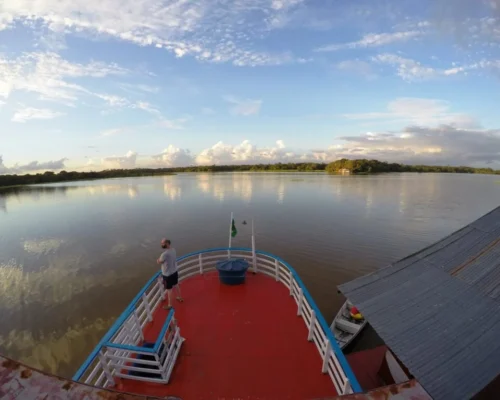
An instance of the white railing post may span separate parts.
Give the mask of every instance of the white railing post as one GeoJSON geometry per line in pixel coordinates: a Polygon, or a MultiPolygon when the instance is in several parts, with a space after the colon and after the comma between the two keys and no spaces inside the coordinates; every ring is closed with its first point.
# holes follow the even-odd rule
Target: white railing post
{"type": "Polygon", "coordinates": [[[327,339],[326,338],[325,352],[323,360],[322,372],[325,373],[329,372],[328,371],[328,363],[331,352],[331,344],[329,340],[327,339]]]}
{"type": "Polygon", "coordinates": [[[139,318],[137,314],[137,310],[134,310],[133,315],[137,328],[138,329],[141,340],[144,340],[144,336],[142,330],[142,326],[141,326],[139,318]]]}
{"type": "Polygon", "coordinates": [[[340,394],[347,394],[352,393],[352,389],[349,381],[346,377],[346,379],[343,386],[343,392],[340,394]]]}
{"type": "Polygon", "coordinates": [[[102,352],[102,349],[99,353],[99,361],[107,379],[110,385],[114,386],[114,381],[113,376],[110,370],[105,356],[102,352]]]}
{"type": "Polygon", "coordinates": [[[298,307],[297,315],[300,316],[302,315],[303,297],[303,292],[302,288],[299,288],[299,292],[298,307]]]}
{"type": "Polygon", "coordinates": [[[234,217],[233,212],[231,212],[231,218],[229,228],[229,245],[228,254],[228,258],[231,258],[231,249],[230,251],[232,244],[232,224],[234,217]]]}
{"type": "Polygon", "coordinates": [[[130,326],[130,322],[127,320],[123,325],[123,329],[125,332],[126,344],[132,344],[133,335],[130,326]]]}
{"type": "Polygon", "coordinates": [[[203,274],[203,266],[202,259],[202,255],[200,252],[199,257],[199,266],[200,274],[203,274]]]}
{"type": "Polygon", "coordinates": [[[158,283],[160,287],[161,297],[161,301],[163,301],[165,296],[165,288],[163,284],[163,278],[162,274],[160,274],[158,279],[158,283]]]}
{"type": "Polygon", "coordinates": [[[316,319],[316,314],[314,310],[311,310],[311,317],[309,326],[308,341],[312,341],[313,340],[313,336],[316,319]]]}
{"type": "Polygon", "coordinates": [[[290,282],[290,296],[293,296],[293,291],[294,285],[293,287],[294,279],[293,275],[291,271],[291,270],[289,270],[290,282]]]}
{"type": "Polygon", "coordinates": [[[277,259],[275,259],[275,278],[278,283],[280,281],[279,276],[279,263],[277,259]]]}
{"type": "Polygon", "coordinates": [[[257,261],[256,250],[255,241],[255,237],[252,233],[252,256],[253,272],[256,273],[257,273],[257,261]]]}
{"type": "Polygon", "coordinates": [[[153,319],[152,313],[151,306],[147,297],[146,293],[144,293],[142,297],[145,307],[147,313],[148,321],[150,321],[150,323],[153,319]]]}
{"type": "MultiPolygon", "coordinates": [[[[155,360],[158,364],[158,367],[163,380],[166,382],[167,380],[167,376],[165,371],[161,364],[160,359],[160,357],[156,353],[154,354],[155,360]]],[[[166,351],[166,347],[164,347],[164,351],[166,351]]],[[[165,362],[167,361],[165,358],[165,362]]]]}

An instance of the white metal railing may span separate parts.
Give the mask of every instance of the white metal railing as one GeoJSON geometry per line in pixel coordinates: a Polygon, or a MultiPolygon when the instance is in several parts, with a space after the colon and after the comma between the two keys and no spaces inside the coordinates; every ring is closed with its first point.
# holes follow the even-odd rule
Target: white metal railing
{"type": "MultiPolygon", "coordinates": [[[[322,360],[322,372],[329,375],[338,394],[345,394],[361,392],[359,384],[337,343],[333,334],[299,276],[291,266],[283,260],[269,253],[245,248],[219,248],[205,250],[188,254],[178,259],[179,282],[192,276],[205,273],[216,269],[216,262],[228,257],[228,253],[233,258],[243,258],[249,262],[253,271],[265,274],[286,286],[297,305],[297,315],[302,318],[308,329],[308,335],[306,339],[314,343],[322,360]]],[[[73,378],[95,386],[101,386],[112,384],[111,377],[116,376],[124,377],[118,368],[123,368],[127,361],[127,349],[114,347],[112,357],[106,357],[106,353],[102,354],[102,348],[111,340],[119,345],[136,345],[143,340],[142,329],[151,320],[155,310],[162,300],[164,291],[159,272],[152,278],[110,330],[111,336],[101,342],[88,359],[73,378]]],[[[130,379],[130,375],[125,376],[130,379]]]]}
{"type": "Polygon", "coordinates": [[[114,377],[164,383],[168,383],[170,376],[181,346],[184,340],[180,335],[180,331],[174,316],[174,310],[171,310],[156,341],[148,347],[141,346],[144,342],[144,327],[153,320],[153,316],[157,308],[161,304],[165,291],[160,277],[157,273],[134,299],[125,311],[115,323],[76,374],[73,379],[93,386],[102,387],[114,386],[114,377]]]}

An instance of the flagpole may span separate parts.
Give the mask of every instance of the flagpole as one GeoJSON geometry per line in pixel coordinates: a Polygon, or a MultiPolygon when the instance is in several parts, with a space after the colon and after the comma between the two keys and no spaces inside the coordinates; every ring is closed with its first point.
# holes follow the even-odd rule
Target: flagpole
{"type": "Polygon", "coordinates": [[[232,257],[231,256],[231,250],[230,250],[232,243],[232,225],[233,217],[233,212],[231,212],[231,216],[229,228],[229,243],[228,258],[232,257]]]}

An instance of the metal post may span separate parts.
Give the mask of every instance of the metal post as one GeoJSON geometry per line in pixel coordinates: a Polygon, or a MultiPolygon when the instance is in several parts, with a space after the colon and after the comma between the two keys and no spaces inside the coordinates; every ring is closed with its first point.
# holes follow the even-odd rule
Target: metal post
{"type": "Polygon", "coordinates": [[[280,281],[279,276],[279,263],[277,259],[275,259],[275,278],[278,283],[280,281]]]}
{"type": "Polygon", "coordinates": [[[144,340],[144,336],[142,330],[142,326],[141,326],[139,318],[137,314],[137,310],[134,310],[133,315],[137,328],[139,332],[140,337],[143,341],[144,340]]]}
{"type": "MultiPolygon", "coordinates": [[[[158,364],[158,367],[162,378],[165,383],[167,382],[167,376],[165,371],[162,366],[160,361],[160,357],[156,353],[154,354],[155,360],[158,364]]],[[[164,351],[168,350],[167,349],[167,346],[164,346],[164,351]]],[[[166,359],[166,357],[164,361],[168,361],[166,359]]]]}
{"type": "Polygon", "coordinates": [[[299,288],[299,293],[298,306],[298,310],[297,315],[300,316],[302,315],[303,296],[303,292],[302,288],[299,288]]]}
{"type": "Polygon", "coordinates": [[[101,350],[99,353],[99,361],[104,372],[108,381],[111,386],[114,386],[114,379],[112,374],[110,370],[105,357],[101,350]]]}
{"type": "Polygon", "coordinates": [[[293,291],[294,285],[293,287],[294,278],[292,273],[290,269],[289,271],[290,281],[290,296],[293,296],[293,291]]]}
{"type": "Polygon", "coordinates": [[[160,302],[164,300],[165,293],[165,289],[163,283],[163,278],[161,274],[160,274],[158,279],[158,283],[160,287],[161,296],[161,300],[160,302]]]}
{"type": "Polygon", "coordinates": [[[130,320],[127,320],[123,325],[123,330],[124,328],[127,343],[125,344],[135,344],[132,342],[133,336],[133,334],[130,327],[130,320]]]}
{"type": "Polygon", "coordinates": [[[316,314],[314,310],[311,310],[311,317],[310,321],[308,337],[308,341],[312,341],[313,340],[313,336],[316,319],[316,314]]]}
{"type": "Polygon", "coordinates": [[[327,339],[326,338],[325,354],[324,354],[322,370],[323,373],[327,373],[328,371],[328,363],[331,352],[331,344],[329,340],[327,339]]]}
{"type": "Polygon", "coordinates": [[[343,390],[341,394],[348,394],[352,393],[352,389],[349,381],[346,377],[346,381],[344,383],[343,387],[342,391],[343,390]]]}
{"type": "Polygon", "coordinates": [[[142,297],[145,307],[147,313],[148,321],[150,321],[150,323],[153,319],[151,307],[148,299],[145,293],[144,293],[142,297]]]}
{"type": "Polygon", "coordinates": [[[256,273],[257,273],[257,266],[256,247],[255,243],[254,226],[254,221],[252,218],[252,256],[253,272],[256,273]]]}
{"type": "Polygon", "coordinates": [[[228,258],[232,257],[231,256],[231,252],[232,238],[232,222],[234,218],[233,212],[231,212],[231,218],[229,228],[229,243],[228,258]]]}
{"type": "Polygon", "coordinates": [[[199,257],[199,266],[200,274],[203,274],[203,266],[202,259],[202,255],[200,252],[199,257]]]}

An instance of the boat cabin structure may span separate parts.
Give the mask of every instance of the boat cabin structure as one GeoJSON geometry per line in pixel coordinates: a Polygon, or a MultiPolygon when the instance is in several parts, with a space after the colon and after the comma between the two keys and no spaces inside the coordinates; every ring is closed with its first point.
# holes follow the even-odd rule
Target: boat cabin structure
{"type": "MultiPolygon", "coordinates": [[[[339,290],[358,308],[387,346],[382,352],[388,355],[385,362],[393,371],[398,380],[415,379],[433,399],[500,399],[500,208],[497,208],[469,225],[438,242],[420,251],[382,269],[339,286],[339,290]]],[[[374,380],[379,379],[378,385],[382,379],[380,374],[374,380]]],[[[351,366],[356,369],[354,363],[350,362],[351,366]]]]}

